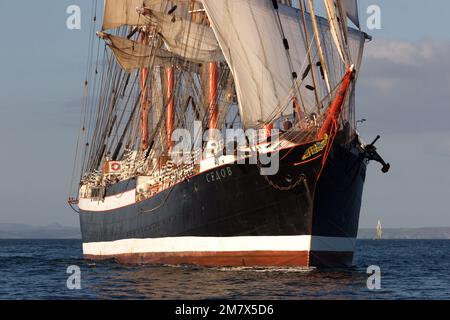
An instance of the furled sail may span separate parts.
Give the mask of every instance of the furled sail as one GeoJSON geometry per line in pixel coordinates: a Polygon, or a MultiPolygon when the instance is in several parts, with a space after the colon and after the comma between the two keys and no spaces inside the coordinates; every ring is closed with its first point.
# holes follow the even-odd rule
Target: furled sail
{"type": "Polygon", "coordinates": [[[157,47],[153,47],[125,38],[101,32],[99,36],[109,42],[108,46],[112,51],[117,61],[123,70],[130,72],[142,68],[166,66],[171,66],[175,65],[182,69],[194,72],[198,72],[198,65],[187,62],[179,57],[175,56],[170,52],[164,49],[157,47]]]}
{"type": "MultiPolygon", "coordinates": [[[[276,13],[271,0],[221,0],[202,0],[203,4],[221,48],[234,77],[241,116],[245,127],[256,127],[272,116],[275,111],[291,102],[294,87],[292,72],[303,74],[308,67],[307,62],[307,53],[300,11],[289,6],[279,5],[279,13],[284,34],[289,43],[289,51],[292,64],[288,59],[276,13]]],[[[337,85],[347,69],[331,46],[331,38],[328,21],[318,17],[321,42],[325,44],[324,48],[329,66],[336,66],[330,72],[331,83],[333,87],[337,85]]],[[[352,58],[357,68],[359,67],[359,57],[363,46],[364,40],[363,34],[353,29],[349,35],[349,47],[352,58]]],[[[305,102],[305,109],[311,112],[316,109],[315,100],[312,92],[301,86],[300,93],[305,102]]],[[[307,35],[315,34],[309,16],[306,22],[308,30],[307,35]]],[[[310,51],[314,57],[317,50],[312,44],[310,51]]],[[[322,90],[320,99],[329,93],[322,90]]]]}
{"type": "Polygon", "coordinates": [[[160,34],[169,51],[189,61],[202,63],[206,62],[223,60],[223,56],[219,45],[213,31],[210,27],[200,24],[195,23],[189,20],[180,17],[176,17],[153,10],[149,10],[148,14],[144,15],[147,24],[157,25],[160,34]]]}
{"type": "Polygon", "coordinates": [[[148,67],[152,65],[162,65],[166,62],[170,62],[172,55],[169,53],[159,49],[153,48],[138,42],[121,37],[101,32],[98,35],[102,38],[110,42],[108,45],[116,58],[118,63],[125,71],[130,72],[136,69],[148,67]]]}

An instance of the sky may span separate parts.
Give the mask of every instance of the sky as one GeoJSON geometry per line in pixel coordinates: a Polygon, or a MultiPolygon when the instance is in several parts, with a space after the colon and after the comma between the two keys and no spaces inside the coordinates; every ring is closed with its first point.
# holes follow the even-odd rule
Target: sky
{"type": "MultiPolygon", "coordinates": [[[[391,173],[383,175],[378,164],[370,163],[365,186],[360,222],[360,227],[374,227],[379,219],[385,227],[415,227],[450,226],[450,33],[445,24],[450,14],[450,0],[430,0],[426,2],[417,0],[360,0],[359,11],[363,29],[375,38],[367,46],[357,88],[357,118],[368,120],[358,128],[363,138],[368,142],[380,133],[379,151],[392,166],[391,173]],[[381,10],[381,30],[368,30],[366,23],[368,18],[367,7],[377,5],[381,10]]],[[[83,82],[85,77],[89,36],[91,0],[0,1],[0,24],[2,32],[2,43],[0,51],[0,170],[1,174],[0,193],[0,223],[22,223],[36,225],[59,224],[71,226],[78,226],[78,215],[67,206],[81,107],[83,82]],[[78,5],[81,9],[82,22],[80,30],[70,30],[66,28],[67,8],[71,5],[78,5]]]]}

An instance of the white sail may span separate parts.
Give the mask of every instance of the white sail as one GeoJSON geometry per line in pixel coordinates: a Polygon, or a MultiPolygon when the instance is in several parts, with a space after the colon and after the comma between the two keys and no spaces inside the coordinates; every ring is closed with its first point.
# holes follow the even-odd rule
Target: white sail
{"type": "MultiPolygon", "coordinates": [[[[289,101],[288,94],[293,84],[292,73],[290,69],[278,24],[271,1],[251,0],[247,1],[225,0],[221,1],[213,0],[202,1],[224,55],[234,76],[242,121],[246,127],[256,127],[270,116],[276,107],[289,101]]],[[[294,59],[293,63],[297,73],[301,74],[306,52],[298,18],[292,9],[288,10],[286,6],[280,6],[280,13],[282,17],[286,36],[290,39],[291,51],[294,59]]]]}
{"type": "Polygon", "coordinates": [[[376,227],[376,237],[378,240],[381,239],[382,235],[383,231],[382,233],[382,227],[381,222],[379,219],[376,227]]]}
{"type": "Polygon", "coordinates": [[[107,41],[109,42],[107,45],[112,51],[117,61],[123,70],[130,72],[140,68],[173,66],[174,65],[181,69],[199,73],[199,66],[195,63],[191,63],[180,57],[175,56],[170,52],[164,49],[155,47],[151,47],[138,42],[121,37],[104,33],[103,32],[98,34],[107,41]]]}
{"type": "Polygon", "coordinates": [[[138,13],[136,9],[145,7],[149,9],[167,13],[168,11],[177,6],[176,10],[174,12],[174,16],[180,16],[184,18],[189,18],[189,9],[199,9],[201,6],[200,2],[189,0],[104,0],[103,30],[113,29],[124,25],[135,26],[142,26],[146,24],[143,16],[138,13]]]}
{"type": "Polygon", "coordinates": [[[335,5],[335,0],[324,0],[324,3],[326,10],[330,26],[330,31],[337,50],[342,61],[346,62],[344,55],[344,51],[345,45],[344,40],[342,36],[341,26],[339,22],[339,17],[335,5]]]}
{"type": "Polygon", "coordinates": [[[205,62],[223,60],[221,49],[211,28],[204,25],[195,23],[185,19],[169,15],[156,11],[151,10],[145,15],[145,19],[148,24],[153,24],[158,26],[161,36],[169,51],[182,57],[189,61],[204,63],[205,62]]]}
{"type": "Polygon", "coordinates": [[[143,6],[144,2],[143,0],[105,0],[104,5],[103,25],[102,29],[106,30],[119,27],[125,25],[143,25],[145,22],[139,14],[137,13],[136,8],[139,8],[143,6]]]}
{"type": "MultiPolygon", "coordinates": [[[[304,72],[307,66],[307,56],[301,14],[297,9],[279,4],[279,12],[284,33],[290,45],[290,55],[292,59],[292,70],[288,59],[276,14],[271,0],[221,0],[202,0],[205,9],[219,44],[234,76],[241,117],[246,127],[255,127],[264,122],[277,110],[289,103],[293,93],[293,84],[292,71],[300,75],[304,72]]],[[[331,72],[331,85],[337,85],[341,79],[345,70],[341,61],[332,59],[339,56],[330,45],[324,47],[329,66],[336,66],[331,72]]],[[[359,67],[359,58],[364,40],[360,32],[352,31],[349,42],[356,66],[359,67]]],[[[327,20],[318,18],[321,42],[325,44],[332,42],[327,20]]],[[[305,101],[307,111],[315,109],[315,99],[312,92],[301,86],[301,94],[305,101]]],[[[314,34],[309,17],[306,22],[310,36],[314,34]]],[[[313,45],[311,50],[314,57],[317,50],[313,45]]],[[[319,97],[323,98],[326,93],[322,92],[319,97]]]]}
{"type": "Polygon", "coordinates": [[[358,8],[357,0],[342,0],[342,4],[343,8],[345,11],[348,18],[359,28],[360,28],[360,26],[358,8]]]}
{"type": "Polygon", "coordinates": [[[167,14],[171,11],[171,15],[177,17],[185,19],[189,19],[193,16],[190,13],[200,11],[204,8],[199,0],[144,0],[144,7],[152,10],[167,14]]]}
{"type": "Polygon", "coordinates": [[[110,42],[108,45],[116,58],[118,63],[125,71],[130,72],[136,69],[152,66],[152,65],[157,66],[171,63],[172,56],[169,52],[159,49],[153,48],[153,49],[148,46],[135,41],[129,40],[125,38],[101,32],[99,36],[110,42]]]}

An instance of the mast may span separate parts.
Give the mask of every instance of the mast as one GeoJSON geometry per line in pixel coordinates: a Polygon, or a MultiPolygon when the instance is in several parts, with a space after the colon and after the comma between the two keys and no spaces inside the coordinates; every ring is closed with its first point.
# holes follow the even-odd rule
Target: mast
{"type": "Polygon", "coordinates": [[[296,97],[294,97],[293,102],[295,112],[297,115],[297,119],[299,123],[300,128],[302,129],[303,127],[303,123],[302,118],[303,120],[303,115],[299,106],[298,101],[296,97]]]}
{"type": "MultiPolygon", "coordinates": [[[[208,129],[217,129],[218,121],[218,115],[217,92],[218,85],[217,80],[217,74],[218,70],[217,62],[213,61],[208,63],[208,81],[209,85],[208,90],[208,110],[209,118],[208,129]]],[[[210,23],[208,19],[205,20],[205,14],[202,12],[201,14],[192,16],[193,21],[197,21],[198,23],[202,23],[206,25],[210,26],[210,23]]],[[[213,138],[212,133],[210,133],[210,138],[213,138]]]]}
{"type": "MultiPolygon", "coordinates": [[[[148,106],[148,86],[147,82],[148,78],[148,68],[144,67],[146,68],[141,68],[140,73],[141,100],[141,116],[140,120],[141,134],[141,150],[143,151],[147,149],[149,145],[149,140],[148,142],[149,137],[148,118],[149,118],[148,113],[149,113],[148,106]]],[[[143,45],[148,45],[148,41],[146,32],[141,32],[141,39],[143,45]]]]}
{"type": "Polygon", "coordinates": [[[217,99],[217,62],[211,62],[208,64],[209,82],[209,96],[208,94],[209,102],[209,129],[217,129],[218,116],[217,99]]]}
{"type": "Polygon", "coordinates": [[[167,101],[166,118],[166,136],[167,148],[170,153],[173,146],[172,137],[174,122],[175,103],[174,102],[174,67],[172,66],[166,68],[166,81],[167,93],[166,97],[167,101]]]}
{"type": "Polygon", "coordinates": [[[331,94],[331,89],[329,75],[324,53],[321,45],[320,38],[319,30],[315,13],[313,2],[312,0],[308,0],[312,22],[313,27],[315,36],[315,40],[321,65],[322,70],[323,70],[325,82],[327,87],[328,93],[331,94]]]}

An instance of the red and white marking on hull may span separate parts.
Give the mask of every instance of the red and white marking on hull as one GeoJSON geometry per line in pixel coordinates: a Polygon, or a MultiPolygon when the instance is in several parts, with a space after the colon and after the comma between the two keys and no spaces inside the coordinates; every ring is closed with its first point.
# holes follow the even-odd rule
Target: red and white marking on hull
{"type": "Polygon", "coordinates": [[[333,260],[351,260],[356,242],[355,238],[322,237],[305,235],[298,236],[255,236],[233,237],[176,237],[145,239],[127,239],[108,242],[83,243],[83,251],[86,258],[97,259],[116,258],[119,262],[128,263],[182,264],[192,264],[208,266],[309,266],[311,257],[316,261],[326,259],[328,264],[333,264],[333,260]]]}

